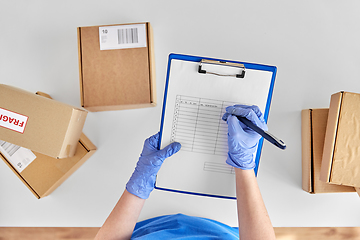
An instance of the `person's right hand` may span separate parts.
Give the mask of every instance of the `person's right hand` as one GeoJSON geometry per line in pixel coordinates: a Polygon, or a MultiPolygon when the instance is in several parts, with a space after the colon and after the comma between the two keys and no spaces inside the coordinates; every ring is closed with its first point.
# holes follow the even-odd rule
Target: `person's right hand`
{"type": "Polygon", "coordinates": [[[227,121],[228,127],[228,145],[229,149],[228,156],[226,163],[234,167],[246,170],[254,169],[255,167],[254,155],[257,148],[258,141],[262,137],[253,130],[248,127],[238,120],[236,116],[245,117],[257,126],[265,131],[269,130],[268,129],[263,117],[263,115],[258,107],[254,105],[253,106],[243,105],[234,105],[226,108],[226,112],[221,119],[227,121]]]}

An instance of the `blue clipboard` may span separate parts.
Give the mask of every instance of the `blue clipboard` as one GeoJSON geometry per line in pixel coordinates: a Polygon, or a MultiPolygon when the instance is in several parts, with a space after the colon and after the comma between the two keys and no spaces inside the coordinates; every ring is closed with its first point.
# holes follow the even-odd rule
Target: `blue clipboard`
{"type": "MultiPolygon", "coordinates": [[[[160,129],[159,147],[160,149],[163,134],[164,130],[164,123],[166,106],[168,98],[169,84],[171,67],[174,60],[178,60],[186,62],[191,62],[198,63],[201,65],[201,61],[207,60],[211,61],[224,62],[231,64],[239,64],[244,66],[244,74],[248,69],[268,72],[272,74],[268,91],[265,108],[265,111],[263,111],[265,121],[267,122],[269,114],[273,92],[275,80],[277,69],[275,66],[271,66],[252,63],[234,61],[204,57],[178,54],[173,54],[173,53],[169,55],[165,87],[162,113],[160,129]]],[[[233,196],[226,196],[215,194],[200,193],[192,191],[174,189],[170,187],[163,188],[165,187],[159,186],[156,182],[155,189],[182,193],[213,197],[232,199],[237,199],[233,196]]],[[[255,159],[256,165],[254,170],[256,176],[257,176],[263,143],[263,138],[261,138],[259,142],[257,151],[255,159]]],[[[235,77],[245,77],[240,74],[235,77]]],[[[199,66],[199,73],[202,69],[199,66]]]]}

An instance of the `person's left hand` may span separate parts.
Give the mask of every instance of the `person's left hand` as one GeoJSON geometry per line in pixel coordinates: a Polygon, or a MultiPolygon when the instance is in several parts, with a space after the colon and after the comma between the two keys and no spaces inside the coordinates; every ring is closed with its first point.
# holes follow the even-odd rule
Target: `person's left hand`
{"type": "Polygon", "coordinates": [[[158,133],[145,140],[144,146],[136,167],[130,179],[126,185],[126,190],[132,194],[137,196],[143,199],[147,199],[154,188],[156,176],[164,160],[179,151],[181,147],[181,144],[177,142],[172,143],[161,150],[158,150],[159,140],[159,133],[158,133]]]}

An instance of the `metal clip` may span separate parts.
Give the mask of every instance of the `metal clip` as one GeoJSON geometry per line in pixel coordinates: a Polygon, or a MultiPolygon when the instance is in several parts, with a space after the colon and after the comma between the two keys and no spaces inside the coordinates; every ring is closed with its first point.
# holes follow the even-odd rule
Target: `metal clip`
{"type": "Polygon", "coordinates": [[[245,76],[245,70],[246,70],[244,65],[239,63],[227,62],[223,61],[219,61],[203,59],[199,62],[198,73],[205,74],[211,74],[219,76],[226,76],[240,78],[244,78],[245,76]],[[223,74],[207,71],[201,68],[203,63],[210,64],[227,66],[241,68],[241,73],[239,74],[223,74]]]}

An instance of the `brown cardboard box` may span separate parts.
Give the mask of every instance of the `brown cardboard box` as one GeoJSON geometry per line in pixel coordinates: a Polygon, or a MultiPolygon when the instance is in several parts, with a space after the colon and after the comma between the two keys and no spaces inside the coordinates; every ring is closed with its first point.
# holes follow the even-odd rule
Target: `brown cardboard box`
{"type": "MultiPolygon", "coordinates": [[[[52,192],[59,186],[73,173],[97,150],[95,146],[82,132],[80,139],[77,144],[75,155],[72,157],[59,160],[39,153],[33,152],[36,157],[30,164],[21,171],[17,170],[17,166],[13,166],[10,160],[5,157],[5,154],[0,152],[0,156],[4,161],[37,198],[39,199],[48,195],[52,192]]],[[[36,94],[51,99],[50,95],[38,91],[36,94]]]]}
{"type": "Polygon", "coordinates": [[[331,96],[330,106],[325,138],[322,164],[320,178],[322,181],[341,185],[360,187],[360,107],[360,94],[347,92],[339,92],[331,96]]]}
{"type": "Polygon", "coordinates": [[[306,109],[302,111],[302,180],[302,189],[310,193],[319,193],[342,192],[353,192],[356,190],[352,187],[342,186],[326,183],[320,180],[320,173],[323,150],[325,135],[326,128],[328,116],[328,109],[306,109]]]}
{"type": "Polygon", "coordinates": [[[37,152],[56,158],[64,158],[74,156],[87,114],[84,110],[78,109],[66,104],[13,87],[0,84],[0,140],[6,141],[37,152]]]}
{"type": "MultiPolygon", "coordinates": [[[[145,37],[146,47],[119,49],[100,50],[100,33],[101,27],[127,26],[129,25],[134,26],[134,24],[126,24],[101,26],[81,27],[78,28],[79,71],[80,83],[81,105],[86,109],[90,111],[105,111],[156,106],[155,65],[153,43],[153,34],[151,25],[148,23],[140,23],[145,25],[146,33],[145,37]]],[[[106,40],[108,36],[103,36],[106,40]]],[[[103,30],[107,33],[108,29],[103,30]]]]}
{"type": "Polygon", "coordinates": [[[42,198],[48,195],[52,192],[59,186],[73,173],[96,151],[96,148],[86,136],[82,134],[80,139],[77,144],[76,154],[72,157],[63,159],[56,159],[36,152],[32,152],[36,155],[36,159],[31,162],[25,169],[20,172],[16,170],[16,169],[6,157],[0,151],[0,156],[4,161],[37,198],[42,198]]]}

